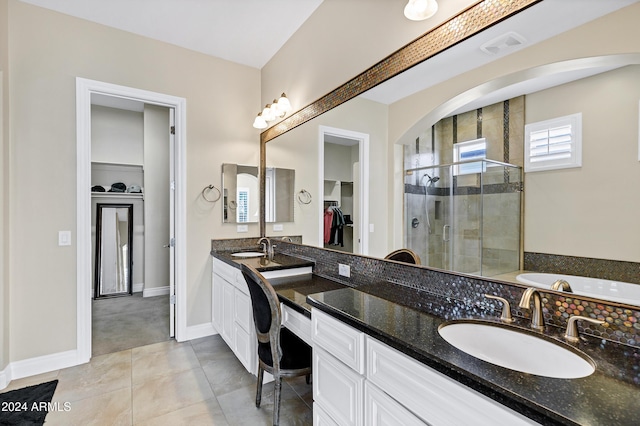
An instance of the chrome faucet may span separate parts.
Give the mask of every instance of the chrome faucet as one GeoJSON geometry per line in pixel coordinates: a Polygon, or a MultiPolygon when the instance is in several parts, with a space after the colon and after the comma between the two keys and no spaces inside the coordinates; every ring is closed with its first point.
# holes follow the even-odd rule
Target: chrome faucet
{"type": "Polygon", "coordinates": [[[540,331],[544,329],[544,322],[541,298],[539,293],[536,288],[530,287],[525,290],[523,294],[519,303],[519,307],[526,309],[531,309],[531,301],[532,297],[534,306],[532,311],[531,320],[531,328],[535,329],[540,331]]]}
{"type": "Polygon", "coordinates": [[[258,241],[258,245],[262,248],[264,254],[268,256],[269,260],[273,258],[273,247],[269,238],[265,237],[261,237],[258,241]]]}
{"type": "Polygon", "coordinates": [[[573,292],[571,287],[569,283],[565,280],[561,279],[557,279],[553,284],[552,283],[551,290],[561,290],[567,292],[573,292]]]}

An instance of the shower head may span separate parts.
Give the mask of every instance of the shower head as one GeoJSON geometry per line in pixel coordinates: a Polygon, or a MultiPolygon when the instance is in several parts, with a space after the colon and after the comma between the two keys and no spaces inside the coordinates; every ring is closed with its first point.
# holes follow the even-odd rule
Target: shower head
{"type": "Polygon", "coordinates": [[[439,181],[440,178],[437,176],[432,177],[426,173],[422,176],[421,181],[424,180],[425,177],[429,179],[427,179],[427,184],[428,186],[432,186],[435,182],[439,181]]]}

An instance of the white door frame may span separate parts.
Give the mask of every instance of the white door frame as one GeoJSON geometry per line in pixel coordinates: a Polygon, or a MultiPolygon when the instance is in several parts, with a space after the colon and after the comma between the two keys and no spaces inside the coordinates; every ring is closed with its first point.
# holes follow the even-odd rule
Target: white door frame
{"type": "Polygon", "coordinates": [[[78,363],[88,362],[91,357],[91,275],[91,157],[91,94],[98,94],[122,98],[175,109],[175,171],[176,175],[175,190],[175,268],[176,290],[176,340],[181,341],[186,340],[186,99],[168,95],[86,79],[77,77],[76,82],[77,169],[77,349],[78,363]]]}
{"type": "MultiPolygon", "coordinates": [[[[319,157],[318,171],[319,175],[318,190],[318,194],[324,194],[324,145],[325,135],[335,136],[350,139],[357,140],[359,148],[360,176],[360,194],[361,222],[359,235],[361,248],[358,254],[367,255],[369,248],[369,134],[325,126],[319,126],[318,159],[319,157]]],[[[323,247],[324,231],[324,217],[320,213],[319,228],[319,246],[323,247]]]]}

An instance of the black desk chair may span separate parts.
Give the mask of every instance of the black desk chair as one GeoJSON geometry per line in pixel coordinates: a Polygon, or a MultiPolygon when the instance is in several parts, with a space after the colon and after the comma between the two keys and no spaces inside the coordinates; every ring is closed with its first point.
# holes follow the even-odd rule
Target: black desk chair
{"type": "Polygon", "coordinates": [[[406,263],[420,265],[421,263],[419,256],[416,253],[409,249],[403,248],[404,249],[399,249],[392,252],[387,255],[385,259],[398,261],[406,263]]]}
{"type": "Polygon", "coordinates": [[[271,285],[255,268],[242,264],[242,272],[248,285],[252,303],[254,322],[258,343],[258,353],[259,365],[256,398],[256,406],[260,408],[264,370],[274,376],[274,394],[273,425],[278,425],[281,395],[282,377],[293,377],[306,375],[308,384],[311,371],[311,347],[285,327],[281,327],[281,314],[279,301],[276,293],[271,285]]]}

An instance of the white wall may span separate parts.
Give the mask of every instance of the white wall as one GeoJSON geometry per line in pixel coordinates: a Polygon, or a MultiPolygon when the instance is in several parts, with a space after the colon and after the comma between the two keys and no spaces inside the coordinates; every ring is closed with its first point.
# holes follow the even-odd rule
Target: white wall
{"type": "Polygon", "coordinates": [[[10,326],[9,305],[10,301],[9,292],[9,264],[8,260],[9,246],[9,231],[10,227],[8,218],[10,202],[9,189],[9,122],[8,69],[8,5],[7,0],[0,0],[0,170],[0,290],[0,371],[4,370],[9,361],[9,340],[10,326]]]}
{"type": "Polygon", "coordinates": [[[223,227],[219,205],[202,201],[200,193],[209,183],[220,187],[220,172],[223,161],[257,165],[259,154],[258,134],[250,125],[259,106],[260,78],[258,70],[78,19],[13,0],[8,0],[8,68],[12,78],[8,84],[11,134],[10,143],[10,222],[4,221],[5,229],[11,229],[9,254],[4,259],[11,267],[8,277],[11,310],[8,349],[11,362],[72,350],[76,348],[76,246],[58,247],[57,242],[58,230],[74,230],[76,226],[76,153],[75,78],[80,77],[183,97],[187,102],[187,326],[207,325],[211,322],[210,289],[210,239],[236,235],[223,227]],[[49,182],[51,176],[56,176],[57,183],[52,191],[42,191],[42,185],[49,182]],[[34,193],[38,194],[38,205],[34,206],[34,193]]]}
{"type": "Polygon", "coordinates": [[[121,164],[143,164],[143,129],[143,112],[138,112],[112,108],[92,104],[91,111],[91,156],[92,162],[101,162],[121,164]]]}

